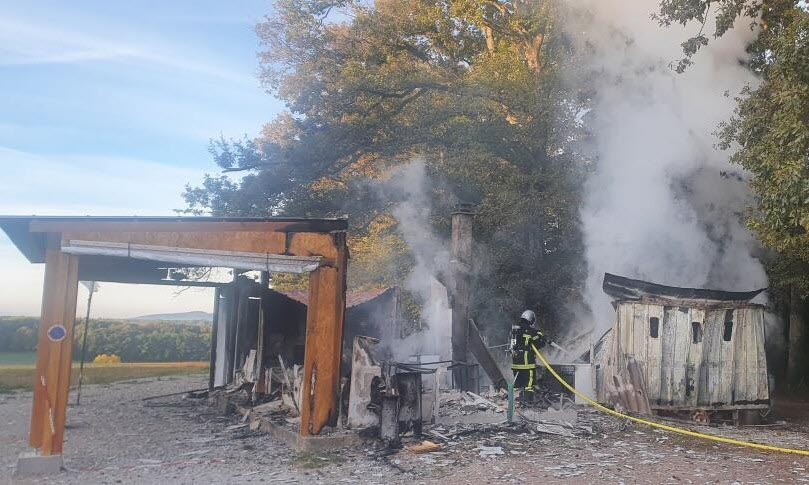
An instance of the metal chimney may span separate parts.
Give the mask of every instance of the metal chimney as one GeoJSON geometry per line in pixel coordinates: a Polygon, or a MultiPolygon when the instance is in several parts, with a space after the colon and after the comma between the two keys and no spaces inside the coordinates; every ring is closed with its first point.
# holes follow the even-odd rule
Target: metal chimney
{"type": "Polygon", "coordinates": [[[469,368],[465,364],[470,362],[468,351],[468,329],[472,266],[472,257],[474,204],[460,203],[452,214],[451,270],[452,282],[451,286],[452,328],[451,344],[452,348],[452,359],[455,365],[453,375],[455,386],[463,390],[470,390],[469,368]]]}

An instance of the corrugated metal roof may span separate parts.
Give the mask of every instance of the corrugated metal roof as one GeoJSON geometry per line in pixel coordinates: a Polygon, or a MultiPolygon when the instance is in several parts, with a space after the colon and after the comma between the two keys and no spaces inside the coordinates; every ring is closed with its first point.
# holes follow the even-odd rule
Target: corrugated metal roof
{"type": "Polygon", "coordinates": [[[605,293],[619,300],[635,300],[647,297],[653,297],[686,300],[702,300],[747,303],[765,290],[765,288],[744,292],[735,292],[709,289],[687,288],[662,285],[615,275],[605,272],[602,289],[605,293]]]}

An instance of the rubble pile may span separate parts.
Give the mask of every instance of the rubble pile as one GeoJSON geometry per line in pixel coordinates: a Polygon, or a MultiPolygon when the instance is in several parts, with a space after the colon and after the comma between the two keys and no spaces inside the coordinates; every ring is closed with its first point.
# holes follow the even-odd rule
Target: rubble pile
{"type": "MultiPolygon", "coordinates": [[[[495,469],[499,460],[527,455],[535,455],[539,450],[552,448],[557,449],[561,446],[572,449],[582,448],[600,441],[599,435],[605,436],[622,430],[625,424],[608,418],[586,409],[556,411],[537,408],[520,408],[513,423],[508,422],[506,415],[507,400],[498,398],[494,395],[483,397],[473,393],[445,392],[446,402],[441,403],[442,417],[466,417],[468,422],[425,425],[422,436],[404,436],[402,449],[393,449],[381,447],[367,450],[370,456],[381,457],[399,472],[406,473],[422,478],[438,478],[452,474],[452,468],[476,462],[489,462],[495,469]],[[479,416],[499,415],[499,422],[490,423],[479,416]],[[470,422],[475,415],[479,422],[470,422]]],[[[552,471],[555,477],[574,477],[581,474],[584,466],[580,464],[552,471]]],[[[504,471],[504,479],[510,476],[504,471]]]]}

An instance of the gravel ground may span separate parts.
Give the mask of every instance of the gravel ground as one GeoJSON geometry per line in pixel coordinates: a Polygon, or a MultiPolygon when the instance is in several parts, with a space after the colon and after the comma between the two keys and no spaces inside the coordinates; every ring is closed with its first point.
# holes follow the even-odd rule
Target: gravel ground
{"type": "MultiPolygon", "coordinates": [[[[449,429],[439,428],[449,439],[438,453],[416,454],[403,450],[391,454],[374,444],[333,453],[310,454],[294,452],[276,439],[241,429],[226,429],[236,422],[234,417],[221,417],[201,401],[175,397],[143,402],[142,397],[205,387],[204,377],[179,377],[142,380],[87,387],[82,396],[82,407],[69,409],[65,461],[68,471],[57,475],[35,479],[14,480],[12,474],[17,455],[27,449],[27,432],[31,398],[30,392],[0,396],[0,483],[110,484],[195,483],[433,483],[456,484],[511,483],[762,483],[809,482],[809,458],[795,455],[768,454],[700,441],[643,428],[581,410],[578,423],[594,430],[571,438],[542,434],[523,426],[449,429]],[[499,448],[504,454],[480,456],[499,448]]],[[[809,449],[809,427],[803,423],[773,428],[706,428],[711,433],[809,449]]]]}

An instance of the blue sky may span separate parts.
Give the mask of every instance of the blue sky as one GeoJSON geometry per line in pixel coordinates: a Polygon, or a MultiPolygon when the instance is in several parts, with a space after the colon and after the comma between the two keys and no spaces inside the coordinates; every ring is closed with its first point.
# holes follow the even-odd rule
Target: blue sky
{"type": "MultiPolygon", "coordinates": [[[[53,2],[0,0],[0,214],[167,215],[184,206],[180,195],[186,183],[199,183],[203,174],[217,171],[206,149],[209,138],[255,136],[284,106],[262,90],[258,78],[258,42],[252,27],[271,10],[267,1],[95,1],[53,2]]],[[[167,288],[103,286],[94,306],[100,316],[116,316],[210,308],[209,293],[197,289],[177,296],[167,288]]],[[[43,268],[28,263],[2,234],[0,238],[0,314],[39,314],[43,268]]]]}

